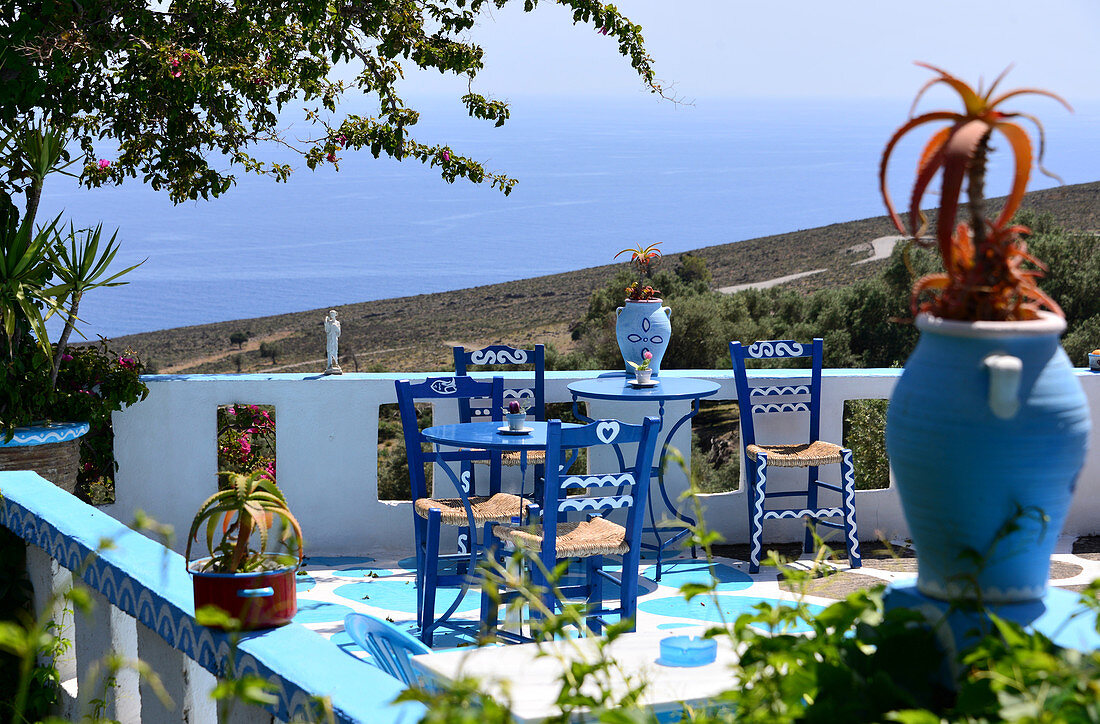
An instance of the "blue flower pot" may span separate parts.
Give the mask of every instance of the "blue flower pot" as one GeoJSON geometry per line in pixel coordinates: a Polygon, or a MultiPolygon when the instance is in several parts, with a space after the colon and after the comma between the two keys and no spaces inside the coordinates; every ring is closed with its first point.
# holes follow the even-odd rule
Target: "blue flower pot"
{"type": "Polygon", "coordinates": [[[957,322],[921,315],[916,322],[922,336],[891,397],[887,418],[887,452],[918,558],[918,590],[936,599],[979,599],[990,604],[1038,600],[1046,591],[1052,552],[1067,514],[1078,473],[1083,465],[1091,423],[1085,396],[1059,340],[1066,322],[1051,313],[1038,320],[1022,322],[957,322]]]}
{"type": "Polygon", "coordinates": [[[626,299],[623,307],[617,308],[616,334],[619,347],[624,359],[624,370],[630,377],[635,373],[629,362],[642,363],[643,353],[649,351],[653,356],[649,366],[653,371],[654,376],[659,375],[661,362],[666,351],[671,333],[670,314],[672,309],[662,305],[662,300],[658,299],[642,301],[637,301],[626,299]]]}

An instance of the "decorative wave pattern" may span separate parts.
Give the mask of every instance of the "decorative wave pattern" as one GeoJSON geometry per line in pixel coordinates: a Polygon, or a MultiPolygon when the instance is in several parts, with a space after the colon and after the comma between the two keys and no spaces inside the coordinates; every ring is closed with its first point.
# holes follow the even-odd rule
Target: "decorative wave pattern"
{"type": "Polygon", "coordinates": [[[751,410],[753,414],[781,413],[800,412],[809,412],[809,405],[805,402],[800,402],[796,403],[772,403],[752,405],[751,410]]]}
{"type": "Polygon", "coordinates": [[[89,429],[89,424],[85,422],[71,423],[48,426],[34,426],[17,429],[12,440],[8,442],[0,441],[0,447],[12,447],[31,446],[64,442],[74,440],[86,434],[89,429]]]}
{"type": "Polygon", "coordinates": [[[822,518],[835,517],[843,515],[843,509],[838,507],[826,508],[813,509],[809,508],[799,509],[770,510],[764,512],[764,520],[783,519],[795,519],[805,517],[822,518]]]}
{"type": "Polygon", "coordinates": [[[528,350],[516,349],[504,346],[491,346],[480,350],[475,351],[470,354],[470,363],[478,365],[515,364],[525,364],[529,362],[528,350]]]}
{"type": "Polygon", "coordinates": [[[793,386],[763,386],[750,389],[750,397],[766,397],[777,396],[800,395],[807,395],[811,393],[808,385],[797,385],[793,386]]]}
{"type": "Polygon", "coordinates": [[[751,498],[750,523],[750,573],[758,573],[760,564],[762,537],[762,532],[767,473],[767,453],[760,453],[757,458],[756,469],[757,474],[753,486],[751,498]]]}
{"type": "Polygon", "coordinates": [[[800,357],[809,354],[805,351],[806,345],[789,340],[759,341],[747,347],[747,355],[752,358],[773,358],[800,357]]]}
{"type": "Polygon", "coordinates": [[[533,401],[535,396],[533,389],[527,388],[516,388],[514,389],[505,389],[503,394],[504,400],[514,399],[522,401],[529,400],[533,401]]]}
{"type": "Polygon", "coordinates": [[[595,498],[571,498],[561,501],[558,507],[559,512],[614,509],[630,507],[633,503],[633,496],[629,495],[611,496],[595,498]]]}
{"type": "Polygon", "coordinates": [[[289,721],[298,716],[309,716],[311,693],[303,690],[248,654],[232,648],[227,634],[199,625],[190,614],[153,591],[137,583],[125,571],[94,555],[92,550],[78,541],[63,535],[54,527],[14,501],[8,499],[0,509],[0,523],[30,543],[41,548],[66,569],[82,571],[82,579],[89,586],[97,590],[112,604],[157,633],[171,646],[194,660],[204,668],[216,675],[222,672],[226,662],[235,655],[236,671],[242,674],[254,674],[272,683],[276,688],[277,703],[265,707],[281,720],[289,721]]]}
{"type": "Polygon", "coordinates": [[[861,560],[855,514],[855,496],[856,492],[854,472],[853,455],[851,449],[841,449],[842,495],[842,505],[845,510],[844,528],[847,541],[847,549],[850,566],[854,568],[861,566],[861,560]]]}
{"type": "Polygon", "coordinates": [[[564,479],[560,485],[560,489],[618,487],[635,484],[635,479],[632,473],[627,472],[619,475],[609,474],[604,475],[570,476],[564,479]]]}

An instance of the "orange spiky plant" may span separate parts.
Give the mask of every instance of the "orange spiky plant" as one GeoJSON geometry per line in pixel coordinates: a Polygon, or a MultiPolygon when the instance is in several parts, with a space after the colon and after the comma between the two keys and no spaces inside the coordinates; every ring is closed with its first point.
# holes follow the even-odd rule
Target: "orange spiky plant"
{"type": "Polygon", "coordinates": [[[1049,91],[1029,88],[1012,90],[993,96],[1007,69],[985,90],[972,87],[939,68],[923,63],[916,63],[938,74],[922,87],[915,98],[909,121],[896,131],[885,148],[880,165],[880,189],[891,218],[900,232],[912,235],[914,244],[925,245],[920,239],[925,221],[919,206],[932,179],[940,173],[942,180],[940,208],[935,239],[946,271],[926,276],[915,282],[911,300],[912,313],[927,312],[946,319],[1000,321],[1034,319],[1043,306],[1061,316],[1061,308],[1036,285],[1045,267],[1029,253],[1021,234],[1031,233],[1026,227],[1008,225],[1023,199],[1031,171],[1033,156],[1031,139],[1015,119],[1024,118],[1035,124],[1039,135],[1038,166],[1043,173],[1057,179],[1042,166],[1045,139],[1041,123],[1029,114],[998,110],[1006,100],[1031,93],[1052,98],[1073,111],[1067,102],[1049,91]],[[950,123],[933,134],[920,155],[917,175],[910,202],[909,226],[906,230],[889,197],[886,178],[888,162],[898,141],[915,128],[934,121],[950,123]],[[996,220],[985,218],[984,182],[990,140],[995,132],[1007,139],[1016,163],[1012,188],[996,220]],[[927,90],[942,83],[957,91],[965,108],[960,112],[942,110],[915,115],[916,106],[927,90]],[[960,194],[966,177],[970,222],[956,223],[960,194]]]}

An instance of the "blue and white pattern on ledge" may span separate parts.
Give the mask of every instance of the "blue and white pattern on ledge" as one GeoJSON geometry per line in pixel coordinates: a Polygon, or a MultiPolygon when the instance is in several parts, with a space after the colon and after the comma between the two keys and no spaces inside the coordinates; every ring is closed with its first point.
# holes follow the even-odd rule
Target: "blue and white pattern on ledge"
{"type": "Polygon", "coordinates": [[[77,439],[86,434],[91,429],[88,422],[71,422],[69,423],[49,423],[40,425],[17,428],[11,441],[6,442],[0,437],[0,447],[10,447],[33,446],[65,442],[77,439]]]}

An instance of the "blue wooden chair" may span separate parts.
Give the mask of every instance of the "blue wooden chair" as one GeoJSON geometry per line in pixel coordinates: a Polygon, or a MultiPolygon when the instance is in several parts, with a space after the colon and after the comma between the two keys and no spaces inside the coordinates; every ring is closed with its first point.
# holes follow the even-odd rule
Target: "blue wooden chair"
{"type": "MultiPolygon", "coordinates": [[[[564,466],[548,465],[541,505],[529,505],[527,525],[486,524],[485,531],[486,554],[501,565],[504,557],[499,542],[508,542],[523,552],[533,589],[540,592],[543,605],[551,612],[564,600],[581,598],[587,602],[585,614],[587,628],[597,635],[608,622],[606,616],[617,615],[632,625],[636,615],[641,537],[660,422],[657,417],[647,417],[640,426],[613,420],[600,420],[576,428],[563,428],[559,419],[548,422],[547,457],[557,461],[565,451],[569,457],[564,466]],[[619,461],[625,461],[620,445],[638,443],[633,465],[605,474],[572,475],[567,472],[579,448],[613,445],[619,461]],[[554,586],[549,576],[559,561],[582,558],[586,576],[583,584],[554,586]],[[618,606],[606,607],[602,588],[605,579],[619,586],[618,606]],[[604,569],[605,556],[622,556],[621,573],[617,576],[604,569]],[[611,521],[605,515],[626,508],[625,526],[611,521]]],[[[492,583],[482,588],[482,635],[494,634],[505,640],[530,640],[518,633],[497,629],[498,603],[506,603],[521,594],[513,590],[490,590],[492,583]]],[[[540,618],[533,606],[532,620],[540,618]]]]}
{"type": "MultiPolygon", "coordinates": [[[[545,358],[544,345],[538,344],[531,349],[523,349],[500,345],[493,345],[477,350],[467,350],[461,346],[453,347],[454,367],[457,375],[466,375],[470,365],[493,368],[512,368],[530,364],[534,371],[534,381],[532,387],[504,387],[504,404],[517,399],[527,408],[528,416],[538,421],[545,421],[545,358]]],[[[491,419],[485,405],[475,400],[463,401],[459,403],[460,422],[491,419]]],[[[542,467],[545,459],[541,452],[529,452],[525,463],[536,465],[535,476],[537,480],[543,475],[542,467]]],[[[512,466],[521,464],[521,454],[515,451],[502,453],[502,464],[512,466]]]]}
{"type": "MultiPolygon", "coordinates": [[[[738,392],[744,476],[748,490],[750,541],[750,573],[759,572],[761,553],[762,527],[764,520],[806,518],[813,524],[843,529],[849,562],[851,568],[860,568],[861,562],[855,515],[855,485],[852,451],[819,439],[820,404],[823,343],[821,338],[816,338],[809,344],[786,341],[758,341],[747,347],[736,341],[730,343],[730,352],[738,392]],[[746,359],[808,358],[812,359],[809,384],[779,385],[772,383],[751,384],[746,371],[746,359]],[[775,444],[758,444],[755,423],[767,415],[805,414],[808,418],[806,442],[775,444]],[[803,468],[807,470],[807,486],[803,489],[767,492],[768,470],[772,467],[803,468]],[[839,463],[841,471],[841,485],[823,482],[818,477],[819,466],[839,463]],[[799,506],[767,509],[767,500],[787,497],[802,497],[806,504],[799,506]],[[824,506],[819,500],[820,489],[839,493],[839,506],[824,506]],[[840,517],[841,523],[822,519],[840,517]]],[[[813,551],[813,529],[808,525],[803,548],[808,553],[813,551]]]]}
{"type": "Polygon", "coordinates": [[[470,583],[467,571],[475,570],[478,553],[477,528],[487,521],[507,522],[520,515],[524,504],[519,496],[498,492],[480,496],[473,494],[468,477],[447,476],[456,487],[456,497],[433,497],[428,489],[424,465],[468,462],[496,457],[490,464],[499,491],[500,455],[484,450],[433,449],[418,429],[415,403],[485,398],[490,400],[495,420],[502,420],[503,377],[494,377],[492,381],[478,381],[466,376],[428,378],[420,384],[401,379],[395,383],[403,430],[411,484],[416,562],[417,616],[421,639],[430,647],[434,629],[445,624],[460,603],[470,583]],[[447,554],[439,554],[441,525],[465,527],[468,535],[465,550],[447,554]],[[439,586],[462,586],[460,594],[443,614],[435,616],[436,595],[439,586]],[[441,567],[457,564],[457,572],[442,572],[441,567]]]}
{"type": "Polygon", "coordinates": [[[410,656],[431,653],[431,649],[419,640],[398,629],[390,623],[362,613],[351,613],[344,618],[345,630],[353,641],[361,648],[369,653],[377,666],[388,674],[400,680],[407,686],[418,685],[418,677],[411,667],[410,656]]]}

